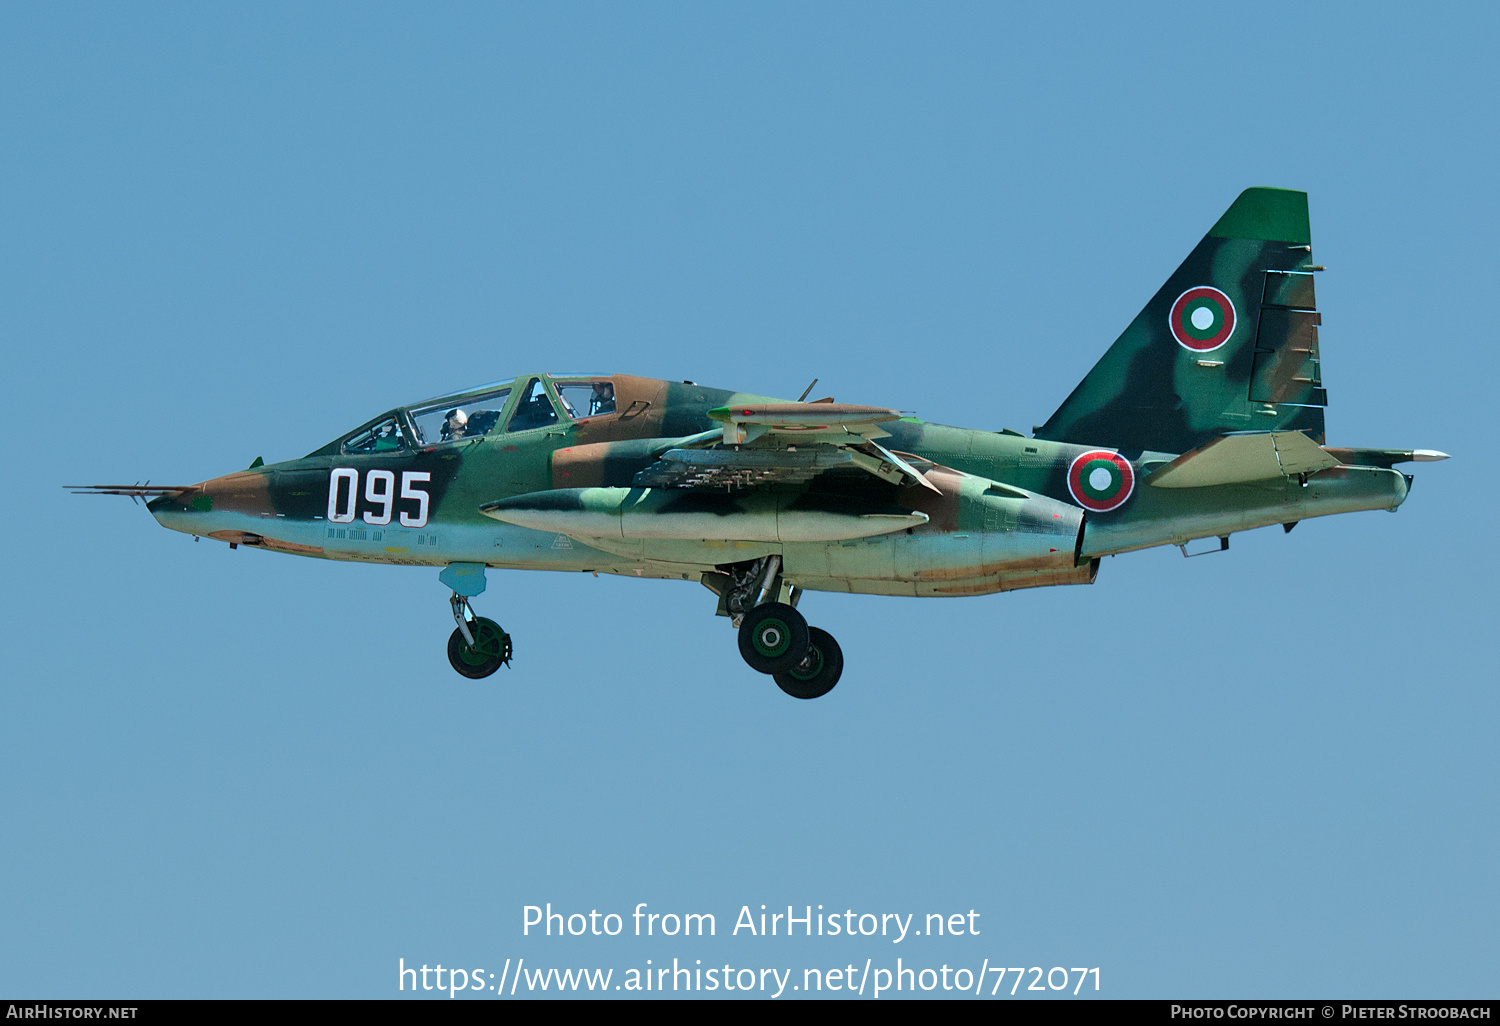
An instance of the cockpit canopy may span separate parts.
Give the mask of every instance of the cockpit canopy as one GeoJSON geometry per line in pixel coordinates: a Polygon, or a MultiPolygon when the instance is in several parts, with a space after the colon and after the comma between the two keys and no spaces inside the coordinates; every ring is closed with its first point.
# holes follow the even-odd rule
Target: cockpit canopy
{"type": "MultiPolygon", "coordinates": [[[[413,431],[415,444],[420,447],[463,439],[473,439],[489,434],[499,422],[512,392],[512,387],[505,387],[482,394],[450,399],[409,409],[407,413],[413,431]]],[[[540,387],[540,381],[533,380],[533,386],[540,387]]]]}
{"type": "Polygon", "coordinates": [[[496,433],[511,433],[544,428],[566,421],[574,421],[616,413],[615,384],[611,375],[531,375],[457,392],[391,411],[310,455],[374,455],[426,449],[451,443],[471,441],[496,433]]]}

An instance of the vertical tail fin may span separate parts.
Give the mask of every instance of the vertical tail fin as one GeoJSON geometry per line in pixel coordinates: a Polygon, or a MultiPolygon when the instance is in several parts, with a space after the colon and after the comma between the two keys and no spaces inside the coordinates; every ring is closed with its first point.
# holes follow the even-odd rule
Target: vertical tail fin
{"type": "Polygon", "coordinates": [[[1323,442],[1326,393],[1321,386],[1307,200],[1305,192],[1251,187],[1243,192],[1035,436],[1039,438],[1137,451],[1185,452],[1227,432],[1300,430],[1323,442]]]}

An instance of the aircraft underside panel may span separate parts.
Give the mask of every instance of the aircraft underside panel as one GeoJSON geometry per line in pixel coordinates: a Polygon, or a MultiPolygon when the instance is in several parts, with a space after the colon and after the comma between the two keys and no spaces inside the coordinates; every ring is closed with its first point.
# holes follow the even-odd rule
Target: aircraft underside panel
{"type": "Polygon", "coordinates": [[[792,582],[806,590],[893,596],[926,597],[958,597],[990,594],[1029,588],[1093,583],[1097,575],[1100,560],[1094,559],[1081,566],[1062,570],[1022,571],[978,577],[937,581],[905,581],[799,576],[792,582]]]}

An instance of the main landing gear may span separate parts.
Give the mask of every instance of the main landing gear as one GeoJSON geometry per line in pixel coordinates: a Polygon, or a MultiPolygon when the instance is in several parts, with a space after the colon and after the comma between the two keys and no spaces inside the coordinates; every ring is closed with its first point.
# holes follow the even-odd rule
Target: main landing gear
{"type": "Polygon", "coordinates": [[[772,675],[775,682],[787,694],[795,698],[806,699],[818,698],[827,693],[837,684],[843,669],[842,652],[832,635],[818,627],[809,627],[809,647],[806,657],[795,666],[772,675]]]}
{"type": "Polygon", "coordinates": [[[810,627],[795,607],[801,591],[780,582],[780,557],[772,555],[752,563],[723,567],[714,588],[721,595],[720,612],[731,617],[731,623],[738,628],[738,648],[747,665],[758,672],[769,674],[786,694],[804,700],[826,695],[837,684],[843,669],[843,656],[835,639],[821,628],[810,627]]]}
{"type": "Polygon", "coordinates": [[[512,639],[496,621],[477,616],[469,602],[470,597],[482,593],[485,587],[483,564],[451,564],[439,575],[440,581],[452,589],[450,604],[456,626],[448,641],[447,650],[450,663],[459,674],[472,679],[480,679],[491,675],[502,665],[508,666],[513,653],[512,639]]]}

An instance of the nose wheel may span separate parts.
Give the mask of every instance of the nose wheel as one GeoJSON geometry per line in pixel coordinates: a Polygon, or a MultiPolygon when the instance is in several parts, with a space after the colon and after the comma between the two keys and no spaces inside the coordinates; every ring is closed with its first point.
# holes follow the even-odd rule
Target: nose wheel
{"type": "Polygon", "coordinates": [[[512,639],[497,622],[487,618],[475,616],[467,598],[454,592],[450,602],[457,626],[448,640],[447,651],[450,663],[459,674],[472,679],[480,679],[491,675],[502,665],[508,666],[513,653],[512,639]]]}

